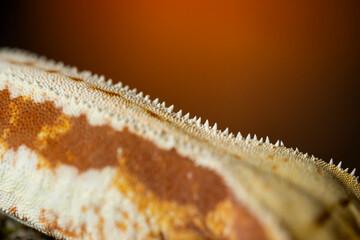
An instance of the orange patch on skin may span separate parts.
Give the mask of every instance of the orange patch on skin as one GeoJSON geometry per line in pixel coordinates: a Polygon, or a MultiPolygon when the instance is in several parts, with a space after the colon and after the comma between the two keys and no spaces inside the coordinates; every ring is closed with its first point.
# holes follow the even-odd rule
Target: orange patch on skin
{"type": "Polygon", "coordinates": [[[104,219],[100,213],[100,210],[98,206],[95,206],[94,208],[94,212],[98,217],[99,221],[98,223],[98,227],[97,227],[101,237],[100,239],[105,239],[104,226],[104,221],[105,223],[104,219]]]}
{"type": "Polygon", "coordinates": [[[274,155],[268,155],[268,158],[272,160],[274,159],[274,155]]]}
{"type": "Polygon", "coordinates": [[[127,229],[127,228],[126,224],[122,223],[123,222],[116,221],[115,224],[115,226],[121,230],[121,231],[125,232],[127,229]]]}
{"type": "Polygon", "coordinates": [[[134,221],[133,226],[136,231],[141,231],[142,229],[142,227],[138,225],[139,224],[135,222],[134,221]]]}
{"type": "Polygon", "coordinates": [[[125,220],[128,220],[129,218],[129,214],[126,212],[122,212],[122,214],[125,220]]]}
{"type": "Polygon", "coordinates": [[[105,239],[104,226],[104,219],[101,215],[99,218],[99,224],[98,228],[101,236],[101,239],[105,239]]]}
{"type": "Polygon", "coordinates": [[[49,210],[41,209],[40,218],[39,216],[39,221],[46,229],[48,231],[52,233],[56,232],[64,236],[71,238],[77,238],[80,236],[77,234],[75,229],[72,230],[71,223],[64,227],[60,227],[58,223],[58,217],[53,211],[49,210]]]}
{"type": "Polygon", "coordinates": [[[272,165],[272,168],[275,172],[278,168],[278,166],[276,165],[272,165]]]}
{"type": "Polygon", "coordinates": [[[10,124],[12,125],[16,125],[16,124],[18,120],[19,112],[19,108],[16,104],[15,105],[12,101],[9,106],[10,110],[11,117],[10,118],[10,124]]]}
{"type": "Polygon", "coordinates": [[[41,156],[43,155],[37,154],[37,158],[38,160],[37,165],[37,169],[45,168],[48,169],[52,169],[53,167],[50,162],[43,158],[45,157],[41,156]]]}
{"type": "Polygon", "coordinates": [[[80,234],[82,239],[87,231],[87,225],[85,223],[81,225],[81,232],[80,230],[81,233],[80,234]]]}
{"type": "Polygon", "coordinates": [[[17,207],[15,206],[13,207],[12,207],[9,209],[8,210],[12,215],[16,215],[17,211],[17,207]]]}
{"type": "Polygon", "coordinates": [[[322,171],[320,168],[317,168],[317,171],[321,176],[323,172],[322,171]]]}
{"type": "MultiPolygon", "coordinates": [[[[60,136],[66,134],[67,130],[68,132],[71,126],[70,125],[69,119],[66,115],[62,114],[55,120],[55,121],[51,126],[45,125],[43,125],[40,131],[37,135],[37,138],[39,142],[38,144],[40,149],[45,149],[47,144],[47,143],[50,139],[55,140],[60,136]]],[[[71,153],[67,151],[66,153],[68,158],[70,157],[71,153]]]]}
{"type": "Polygon", "coordinates": [[[289,158],[284,158],[283,160],[284,162],[288,162],[289,160],[289,158]]]}

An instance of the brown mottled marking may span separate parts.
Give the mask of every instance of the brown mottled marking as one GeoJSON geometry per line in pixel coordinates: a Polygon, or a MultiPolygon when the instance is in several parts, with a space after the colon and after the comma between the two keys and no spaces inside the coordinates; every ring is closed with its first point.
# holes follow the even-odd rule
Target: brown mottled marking
{"type": "Polygon", "coordinates": [[[238,154],[232,154],[234,157],[240,160],[243,158],[238,154]]]}
{"type": "Polygon", "coordinates": [[[323,172],[322,171],[320,168],[317,168],[317,171],[321,176],[323,172]]]}
{"type": "MultiPolygon", "coordinates": [[[[328,209],[324,209],[321,213],[316,219],[315,222],[320,226],[322,225],[331,217],[332,213],[338,205],[333,205],[328,209]]],[[[338,202],[338,204],[342,207],[346,207],[350,204],[351,200],[352,199],[340,199],[338,202]]]]}
{"type": "Polygon", "coordinates": [[[113,92],[102,89],[97,87],[91,86],[89,86],[89,88],[94,90],[99,91],[107,95],[112,97],[117,96],[123,96],[119,93],[113,92]]]}
{"type": "Polygon", "coordinates": [[[283,161],[285,162],[289,162],[289,158],[284,158],[283,161]]]}
{"type": "Polygon", "coordinates": [[[8,62],[12,64],[21,65],[32,66],[36,65],[36,62],[32,61],[27,61],[21,62],[23,61],[18,61],[11,59],[7,59],[8,62]]]}
{"type": "Polygon", "coordinates": [[[49,73],[61,73],[57,70],[51,69],[47,69],[43,70],[49,73]]]}
{"type": "Polygon", "coordinates": [[[71,76],[66,76],[69,78],[74,81],[79,82],[83,82],[84,80],[83,79],[71,76]]]}
{"type": "Polygon", "coordinates": [[[165,240],[165,238],[163,232],[160,231],[159,237],[160,235],[160,240],[165,240]]]}
{"type": "Polygon", "coordinates": [[[339,204],[343,207],[347,207],[350,203],[350,199],[341,199],[339,202],[339,204]]]}
{"type": "Polygon", "coordinates": [[[272,168],[275,172],[278,168],[278,166],[276,165],[272,165],[272,168]]]}
{"type": "Polygon", "coordinates": [[[17,207],[15,206],[13,207],[12,207],[8,210],[11,214],[16,215],[17,211],[17,207]]]}
{"type": "Polygon", "coordinates": [[[322,225],[329,219],[331,215],[328,209],[324,209],[318,216],[315,221],[317,225],[322,225]]]}
{"type": "Polygon", "coordinates": [[[148,110],[145,110],[147,114],[159,120],[163,120],[160,116],[152,111],[148,110]]]}
{"type": "MultiPolygon", "coordinates": [[[[81,173],[91,169],[101,169],[105,167],[119,167],[118,154],[118,149],[121,149],[123,163],[127,171],[162,201],[173,202],[181,206],[196,206],[203,219],[221,203],[228,199],[235,199],[225,184],[222,178],[213,171],[194,164],[189,158],[181,156],[175,149],[166,150],[158,147],[153,143],[127,130],[117,131],[108,125],[98,126],[89,125],[87,118],[83,115],[76,117],[65,116],[70,127],[64,131],[55,131],[54,133],[62,132],[55,137],[42,139],[47,142],[42,148],[38,141],[38,135],[42,129],[51,129],[54,125],[58,126],[57,121],[62,114],[60,109],[56,108],[53,102],[36,103],[28,99],[20,97],[10,100],[9,91],[0,91],[0,117],[0,130],[9,129],[7,136],[2,140],[7,143],[9,147],[16,150],[19,146],[24,145],[35,151],[48,161],[51,167],[56,167],[59,163],[76,167],[81,173]],[[11,125],[9,120],[11,113],[9,109],[10,103],[18,106],[18,120],[15,125],[11,125]],[[192,173],[191,180],[187,176],[188,171],[192,173]]],[[[249,238],[244,239],[266,239],[265,234],[260,224],[245,208],[234,201],[231,207],[236,220],[233,227],[242,231],[236,232],[237,237],[248,234],[249,238]]],[[[39,220],[45,223],[50,230],[59,230],[55,222],[48,223],[44,217],[39,220]]],[[[104,219],[100,216],[99,231],[103,232],[104,219]]]]}
{"type": "Polygon", "coordinates": [[[268,158],[272,160],[274,159],[274,155],[268,155],[268,158]]]}

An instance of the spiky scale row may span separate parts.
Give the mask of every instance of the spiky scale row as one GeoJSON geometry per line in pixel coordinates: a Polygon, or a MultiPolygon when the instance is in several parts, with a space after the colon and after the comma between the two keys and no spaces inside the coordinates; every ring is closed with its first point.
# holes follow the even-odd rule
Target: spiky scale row
{"type": "MultiPolygon", "coordinates": [[[[240,141],[242,138],[240,131],[236,136],[233,133],[229,132],[229,128],[227,128],[222,132],[217,130],[217,124],[216,122],[212,128],[209,127],[209,121],[207,120],[201,125],[201,117],[197,118],[196,116],[190,121],[195,122],[196,127],[212,130],[213,133],[221,135],[226,137],[234,141],[240,141]]],[[[170,114],[172,114],[174,109],[174,105],[167,107],[164,101],[160,106],[158,97],[151,102],[149,94],[144,97],[144,92],[140,92],[136,96],[137,89],[135,88],[130,91],[128,85],[122,88],[122,83],[120,82],[115,86],[124,90],[132,93],[138,98],[144,101],[144,102],[151,103],[156,106],[166,110],[170,114]]],[[[182,114],[182,110],[179,110],[175,115],[177,119],[182,119],[189,122],[190,112],[183,116],[182,114]]],[[[245,140],[249,142],[250,141],[257,142],[261,144],[265,142],[262,137],[259,141],[256,135],[256,133],[252,139],[250,134],[248,134],[245,140]]],[[[273,145],[276,147],[285,147],[284,143],[279,140],[273,145]]],[[[268,137],[266,137],[265,144],[271,144],[271,143],[268,137]]],[[[113,81],[111,81],[107,84],[109,84],[113,81]]]]}
{"type": "MultiPolygon", "coordinates": [[[[96,74],[92,75],[90,71],[88,71],[85,73],[93,78],[105,83],[109,86],[111,86],[116,89],[124,91],[130,93],[135,96],[139,99],[147,103],[151,103],[155,106],[166,110],[170,115],[174,109],[174,105],[167,107],[165,102],[162,102],[159,106],[159,99],[157,98],[151,102],[150,96],[146,95],[142,92],[137,93],[137,89],[135,88],[132,89],[127,85],[124,86],[122,82],[119,82],[112,86],[112,78],[106,81],[103,75],[99,76],[96,74]]],[[[240,141],[242,138],[240,131],[236,136],[232,133],[230,133],[228,127],[222,132],[217,130],[217,124],[216,122],[212,128],[209,127],[209,122],[207,119],[204,124],[201,124],[201,118],[197,118],[196,115],[191,121],[196,123],[196,126],[211,130],[214,133],[221,136],[226,137],[235,141],[240,141]]],[[[182,115],[182,110],[180,110],[175,114],[178,119],[184,119],[185,121],[189,121],[190,114],[182,115]]],[[[263,143],[263,139],[258,140],[256,134],[252,139],[250,134],[246,137],[246,141],[253,141],[257,142],[261,144],[263,143]]],[[[284,147],[283,141],[278,141],[273,145],[277,147],[281,146],[284,147]]],[[[72,70],[75,75],[79,74],[77,68],[73,67],[72,70]]],[[[57,63],[53,62],[60,67],[62,67],[65,65],[61,62],[57,63]]],[[[265,142],[267,144],[271,144],[267,136],[265,142]]],[[[43,61],[49,61],[45,57],[43,61]]]]}

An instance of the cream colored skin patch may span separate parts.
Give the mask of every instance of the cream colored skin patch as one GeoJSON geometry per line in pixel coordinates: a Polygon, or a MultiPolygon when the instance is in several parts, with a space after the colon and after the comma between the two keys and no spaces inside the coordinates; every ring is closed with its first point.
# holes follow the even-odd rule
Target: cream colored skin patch
{"type": "Polygon", "coordinates": [[[101,171],[89,171],[80,175],[74,167],[62,166],[53,169],[38,169],[37,165],[38,161],[36,154],[25,147],[20,147],[16,152],[9,150],[4,153],[4,149],[1,149],[2,159],[0,170],[1,179],[8,179],[1,182],[0,206],[3,211],[11,210],[15,205],[17,210],[15,216],[22,220],[26,218],[26,222],[40,230],[59,238],[74,239],[101,239],[102,234],[107,236],[102,239],[118,239],[119,235],[123,239],[144,239],[149,230],[143,216],[139,214],[134,204],[120,194],[112,184],[112,180],[116,173],[111,168],[106,168],[101,171]],[[117,222],[126,224],[127,228],[123,229],[116,227],[117,222]],[[134,226],[135,222],[142,231],[138,231],[134,226]],[[126,213],[128,218],[124,218],[121,212],[126,213]]]}
{"type": "Polygon", "coordinates": [[[276,144],[261,140],[236,137],[226,131],[222,132],[198,120],[172,112],[172,107],[166,107],[118,84],[114,85],[99,77],[54,63],[20,51],[2,50],[0,54],[0,170],[0,209],[28,225],[60,239],[171,239],[232,239],[300,239],[360,239],[360,187],[356,178],[339,167],[276,144]]]}

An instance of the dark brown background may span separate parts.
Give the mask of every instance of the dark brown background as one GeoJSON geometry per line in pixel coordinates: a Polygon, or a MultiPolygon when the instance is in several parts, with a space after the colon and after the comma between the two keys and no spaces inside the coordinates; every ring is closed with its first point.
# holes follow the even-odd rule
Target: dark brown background
{"type": "Polygon", "coordinates": [[[360,89],[360,1],[318,1],[314,0],[270,1],[262,0],[252,1],[230,0],[215,1],[209,0],[187,1],[110,1],[100,4],[89,1],[0,1],[0,45],[22,48],[101,74],[141,90],[170,104],[175,104],[176,108],[209,119],[212,124],[216,121],[223,130],[227,125],[234,132],[251,133],[260,136],[269,136],[272,141],[282,139],[286,146],[297,147],[302,151],[315,155],[328,161],[332,156],[336,162],[343,161],[345,167],[360,167],[359,153],[360,121],[359,117],[360,89]]]}

